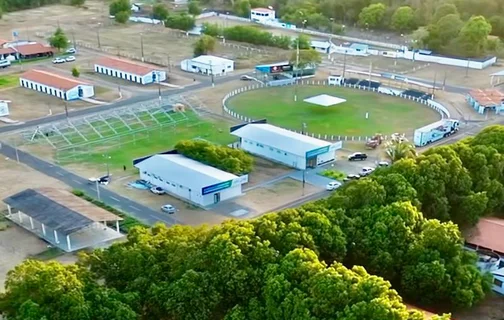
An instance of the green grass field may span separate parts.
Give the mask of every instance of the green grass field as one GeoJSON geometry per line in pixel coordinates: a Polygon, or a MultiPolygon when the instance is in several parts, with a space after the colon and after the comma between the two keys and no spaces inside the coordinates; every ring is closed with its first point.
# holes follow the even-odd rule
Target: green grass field
{"type": "Polygon", "coordinates": [[[19,84],[19,76],[18,74],[14,74],[12,75],[8,75],[0,76],[0,89],[4,89],[13,87],[17,87],[19,84]]]}
{"type": "MultiPolygon", "coordinates": [[[[116,169],[120,168],[124,165],[131,168],[132,160],[136,158],[172,149],[177,142],[188,139],[204,139],[219,144],[228,144],[236,140],[234,137],[229,134],[229,124],[211,119],[201,118],[191,112],[186,112],[188,119],[170,126],[167,126],[139,133],[125,135],[119,138],[114,138],[113,134],[107,136],[113,140],[104,141],[101,139],[96,139],[92,144],[80,146],[73,149],[68,149],[58,152],[57,159],[62,163],[74,163],[78,162],[92,164],[98,164],[102,165],[106,162],[105,157],[110,157],[109,164],[112,169],[116,169]]],[[[124,133],[126,128],[121,129],[117,123],[116,131],[124,133]]]]}
{"type": "Polygon", "coordinates": [[[396,132],[410,134],[417,128],[435,121],[439,119],[439,114],[427,107],[414,102],[395,97],[360,90],[337,87],[298,86],[298,102],[293,101],[295,87],[270,88],[248,91],[230,98],[227,105],[231,109],[245,116],[255,119],[265,118],[272,124],[295,130],[301,130],[303,121],[307,126],[307,131],[311,133],[356,136],[370,136],[376,133],[389,134],[396,132]],[[343,103],[329,107],[325,107],[305,102],[302,100],[320,94],[326,94],[348,100],[343,103]],[[369,118],[365,119],[365,112],[369,112],[369,118]]]}

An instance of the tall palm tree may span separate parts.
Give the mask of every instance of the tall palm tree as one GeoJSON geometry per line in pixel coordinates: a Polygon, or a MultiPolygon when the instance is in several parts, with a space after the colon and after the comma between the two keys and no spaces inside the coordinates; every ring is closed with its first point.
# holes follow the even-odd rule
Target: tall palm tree
{"type": "Polygon", "coordinates": [[[401,159],[412,158],[416,157],[416,153],[415,148],[409,141],[405,140],[402,141],[394,140],[386,143],[385,146],[386,155],[392,163],[401,159]]]}

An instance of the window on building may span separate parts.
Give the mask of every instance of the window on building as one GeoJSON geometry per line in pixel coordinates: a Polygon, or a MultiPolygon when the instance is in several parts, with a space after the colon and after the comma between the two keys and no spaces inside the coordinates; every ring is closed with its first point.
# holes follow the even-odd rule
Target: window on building
{"type": "Polygon", "coordinates": [[[174,187],[176,187],[176,184],[172,183],[170,184],[174,187]]]}
{"type": "Polygon", "coordinates": [[[503,283],[504,282],[496,278],[494,278],[493,283],[495,285],[499,287],[502,287],[503,283]]]}

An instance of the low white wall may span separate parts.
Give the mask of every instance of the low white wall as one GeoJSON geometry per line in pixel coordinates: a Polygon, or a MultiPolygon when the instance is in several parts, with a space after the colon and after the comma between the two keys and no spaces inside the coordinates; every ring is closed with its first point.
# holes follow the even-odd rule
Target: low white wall
{"type": "MultiPolygon", "coordinates": [[[[262,89],[270,86],[263,84],[256,84],[236,89],[228,93],[222,100],[222,105],[224,112],[241,121],[249,123],[259,119],[249,118],[238,113],[227,107],[227,102],[229,98],[247,91],[262,89]]],[[[411,100],[427,106],[439,113],[441,118],[450,118],[450,112],[441,104],[431,99],[425,100],[407,95],[399,94],[400,95],[393,95],[407,100],[411,100]]],[[[304,132],[305,135],[329,141],[366,141],[373,137],[370,136],[351,136],[327,134],[317,134],[308,132],[304,132]]],[[[378,94],[387,94],[382,92],[377,89],[356,85],[343,84],[339,86],[367,91],[372,91],[378,94]]],[[[327,81],[307,80],[301,80],[298,85],[312,85],[327,86],[329,85],[327,81]]],[[[303,134],[303,131],[292,130],[288,128],[283,128],[298,133],[303,134]]]]}
{"type": "MultiPolygon", "coordinates": [[[[485,61],[474,61],[470,59],[460,59],[440,56],[419,54],[418,52],[407,51],[403,53],[397,53],[397,57],[411,60],[435,63],[454,66],[480,70],[485,68],[496,63],[497,59],[496,57],[491,58],[485,61]]],[[[382,55],[387,57],[390,55],[382,55]]]]}

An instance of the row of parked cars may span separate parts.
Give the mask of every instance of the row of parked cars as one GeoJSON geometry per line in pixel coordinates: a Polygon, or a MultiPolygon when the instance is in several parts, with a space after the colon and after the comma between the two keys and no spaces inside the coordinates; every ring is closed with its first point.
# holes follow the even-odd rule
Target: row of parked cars
{"type": "MultiPolygon", "coordinates": [[[[71,55],[72,56],[62,57],[57,57],[51,62],[54,64],[60,64],[68,62],[72,62],[76,60],[75,56],[71,55]]],[[[65,53],[68,54],[74,54],[76,53],[76,49],[74,48],[68,48],[65,53]]]]}
{"type": "MultiPolygon", "coordinates": [[[[376,168],[367,166],[362,168],[358,174],[350,174],[346,176],[343,180],[344,183],[349,181],[356,180],[369,175],[374,172],[376,168]]],[[[367,160],[368,156],[364,153],[360,152],[356,152],[348,156],[348,161],[362,161],[367,160]]],[[[340,187],[342,183],[338,181],[333,181],[326,185],[326,190],[331,191],[335,190],[340,187]]],[[[378,161],[378,167],[386,167],[390,165],[388,161],[378,161]]]]}

